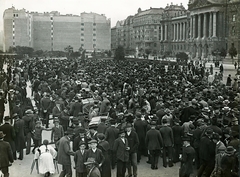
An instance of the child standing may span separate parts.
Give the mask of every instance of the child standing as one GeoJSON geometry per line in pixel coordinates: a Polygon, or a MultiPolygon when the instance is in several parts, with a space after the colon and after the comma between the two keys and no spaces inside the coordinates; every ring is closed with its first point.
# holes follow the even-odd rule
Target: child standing
{"type": "Polygon", "coordinates": [[[41,145],[42,143],[42,131],[44,130],[49,131],[52,129],[50,128],[45,128],[42,126],[41,125],[41,121],[36,121],[36,123],[35,127],[33,131],[33,137],[34,147],[32,151],[33,155],[35,153],[35,149],[41,145]]]}
{"type": "Polygon", "coordinates": [[[87,160],[87,158],[88,154],[87,156],[88,150],[87,152],[85,142],[81,141],[79,144],[79,150],[77,150],[74,156],[75,165],[76,173],[76,177],[87,177],[87,170],[85,165],[84,164],[87,160]]]}
{"type": "Polygon", "coordinates": [[[51,136],[51,142],[54,142],[56,146],[56,143],[59,139],[60,141],[60,138],[64,136],[64,132],[63,127],[59,124],[59,120],[58,119],[54,119],[53,124],[54,122],[54,127],[52,127],[51,136]]]}

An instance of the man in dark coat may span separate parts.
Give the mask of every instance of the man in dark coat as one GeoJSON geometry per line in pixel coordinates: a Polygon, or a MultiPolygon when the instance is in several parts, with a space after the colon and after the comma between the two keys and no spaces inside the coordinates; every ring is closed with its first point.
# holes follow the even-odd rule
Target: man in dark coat
{"type": "Polygon", "coordinates": [[[18,115],[19,114],[13,114],[12,118],[15,119],[14,128],[14,132],[15,130],[16,136],[15,141],[16,149],[19,153],[19,158],[17,159],[22,160],[23,160],[23,150],[26,146],[25,142],[24,129],[24,120],[20,119],[18,115]]]}
{"type": "Polygon", "coordinates": [[[111,166],[113,170],[115,168],[116,158],[114,150],[113,151],[114,141],[118,138],[118,134],[119,130],[115,127],[115,123],[116,123],[114,119],[112,119],[109,121],[111,125],[107,128],[105,134],[106,138],[105,138],[108,142],[110,146],[110,151],[109,149],[110,156],[111,166]]]}
{"type": "Polygon", "coordinates": [[[5,102],[5,99],[3,93],[4,92],[0,92],[0,124],[4,123],[3,122],[3,120],[5,109],[5,104],[4,106],[5,102]]]}
{"type": "Polygon", "coordinates": [[[74,152],[78,150],[79,148],[79,143],[81,142],[85,143],[85,147],[88,148],[88,140],[86,136],[85,135],[85,129],[83,128],[81,128],[79,132],[79,135],[74,138],[73,143],[73,150],[74,152]]]}
{"type": "Polygon", "coordinates": [[[172,128],[168,126],[168,123],[166,119],[162,119],[163,125],[159,130],[162,136],[163,140],[163,165],[166,169],[167,165],[167,154],[168,156],[168,160],[169,158],[168,165],[170,167],[174,166],[173,165],[173,148],[174,144],[173,133],[172,128]]]}
{"type": "Polygon", "coordinates": [[[198,170],[198,176],[203,176],[201,175],[205,173],[205,176],[208,177],[210,176],[214,168],[215,162],[215,152],[216,144],[212,141],[211,137],[212,139],[213,130],[209,128],[207,128],[205,132],[205,135],[201,138],[200,142],[199,151],[200,163],[200,167],[198,170]]]}
{"type": "Polygon", "coordinates": [[[70,143],[71,136],[69,131],[66,131],[65,134],[65,136],[63,137],[57,142],[58,154],[61,154],[57,156],[57,159],[58,163],[62,165],[62,170],[59,176],[60,177],[66,177],[64,176],[72,177],[71,157],[71,155],[74,155],[74,152],[71,150],[70,143]]]}
{"type": "Polygon", "coordinates": [[[1,127],[0,125],[0,131],[4,131],[3,132],[6,136],[4,137],[4,141],[8,142],[10,145],[13,153],[13,157],[15,161],[16,159],[16,149],[14,139],[15,141],[15,135],[16,137],[15,132],[13,127],[10,123],[10,118],[9,116],[5,116],[5,119],[4,117],[5,125],[4,123],[1,127]]]}
{"type": "Polygon", "coordinates": [[[13,156],[10,144],[7,142],[3,141],[4,136],[5,136],[1,130],[0,133],[0,152],[1,156],[0,161],[0,168],[1,170],[4,175],[4,177],[9,177],[9,171],[8,166],[9,168],[11,162],[12,164],[14,160],[13,161],[13,156]]]}
{"type": "Polygon", "coordinates": [[[180,119],[182,123],[187,122],[191,119],[189,119],[190,117],[190,116],[194,115],[196,116],[198,112],[197,109],[197,104],[198,104],[196,100],[197,99],[194,99],[191,101],[191,105],[190,106],[183,109],[180,116],[180,119]]]}
{"type": "Polygon", "coordinates": [[[156,129],[156,121],[151,121],[151,129],[147,132],[145,140],[147,148],[149,151],[151,158],[150,157],[151,165],[151,169],[158,169],[158,160],[160,155],[162,144],[162,137],[159,131],[157,130],[156,129]]]}
{"type": "Polygon", "coordinates": [[[98,125],[97,129],[97,133],[101,133],[105,134],[107,127],[106,123],[104,122],[106,122],[106,118],[104,117],[99,118],[101,119],[101,123],[99,124],[98,125]]]}
{"type": "Polygon", "coordinates": [[[194,148],[190,145],[190,137],[184,137],[183,140],[183,147],[182,156],[181,167],[179,176],[182,177],[189,177],[193,172],[193,160],[195,157],[195,152],[194,148]]]}
{"type": "Polygon", "coordinates": [[[147,156],[147,151],[145,143],[145,140],[147,128],[147,122],[142,120],[141,117],[142,116],[140,112],[137,112],[136,115],[136,121],[134,123],[134,128],[138,136],[139,142],[137,157],[137,161],[140,162],[141,156],[142,154],[146,156],[147,156]]]}
{"type": "Polygon", "coordinates": [[[87,173],[86,166],[84,164],[87,160],[87,153],[86,146],[85,142],[82,142],[82,141],[77,145],[79,146],[79,150],[77,150],[74,156],[75,167],[76,171],[76,177],[87,177],[87,173]]]}
{"type": "Polygon", "coordinates": [[[126,170],[127,164],[127,163],[129,160],[129,153],[130,147],[129,149],[128,141],[125,137],[125,133],[124,129],[123,129],[119,131],[119,138],[116,139],[114,143],[113,149],[116,153],[117,161],[117,177],[125,177],[126,170]]]}
{"type": "Polygon", "coordinates": [[[137,152],[139,144],[139,141],[138,136],[136,132],[132,130],[132,124],[130,123],[128,123],[126,127],[126,137],[128,141],[129,149],[130,147],[129,154],[129,161],[127,165],[128,173],[129,176],[132,176],[132,173],[134,177],[137,177],[137,152]],[[133,173],[131,167],[131,165],[133,168],[133,173]]]}
{"type": "Polygon", "coordinates": [[[183,127],[179,125],[180,120],[179,119],[175,119],[174,122],[174,124],[172,128],[173,133],[174,145],[173,161],[174,163],[179,162],[179,157],[182,145],[183,128],[183,127]]]}
{"type": "Polygon", "coordinates": [[[43,97],[40,102],[40,108],[43,119],[43,124],[46,124],[46,128],[48,128],[49,124],[49,115],[52,110],[52,102],[49,97],[49,94],[45,92],[43,97]]]}
{"type": "Polygon", "coordinates": [[[29,154],[31,149],[31,145],[32,131],[33,131],[35,126],[34,125],[35,114],[34,116],[33,111],[29,109],[29,110],[26,111],[24,117],[23,115],[22,120],[24,120],[24,131],[26,142],[27,147],[26,148],[26,155],[28,155],[29,154]]]}

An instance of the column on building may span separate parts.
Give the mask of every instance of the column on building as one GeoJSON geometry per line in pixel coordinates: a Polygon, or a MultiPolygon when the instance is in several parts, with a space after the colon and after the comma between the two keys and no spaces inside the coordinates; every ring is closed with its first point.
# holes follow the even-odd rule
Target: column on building
{"type": "Polygon", "coordinates": [[[183,39],[181,40],[185,40],[186,38],[186,22],[184,22],[183,25],[183,39]]]}
{"type": "Polygon", "coordinates": [[[212,21],[212,12],[209,12],[209,37],[212,37],[212,24],[213,26],[212,21]]]}
{"type": "Polygon", "coordinates": [[[176,23],[177,27],[177,31],[176,40],[177,42],[179,38],[179,25],[180,24],[176,23]]]}
{"type": "Polygon", "coordinates": [[[181,22],[179,23],[180,29],[180,34],[179,39],[181,42],[182,38],[182,23],[181,22]]]}
{"type": "Polygon", "coordinates": [[[203,26],[203,38],[206,38],[207,36],[206,37],[207,33],[207,13],[204,13],[203,26]]]}
{"type": "Polygon", "coordinates": [[[196,30],[195,32],[196,28],[196,15],[193,15],[192,29],[192,38],[195,38],[196,36],[196,30]]]}
{"type": "Polygon", "coordinates": [[[190,16],[190,36],[188,37],[192,38],[193,36],[193,30],[192,32],[193,28],[192,30],[193,26],[193,23],[192,25],[193,20],[193,16],[190,16]]]}
{"type": "Polygon", "coordinates": [[[161,24],[161,41],[163,41],[163,24],[161,24]]]}
{"type": "Polygon", "coordinates": [[[198,14],[198,39],[202,38],[201,37],[201,14],[198,14]]]}
{"type": "Polygon", "coordinates": [[[216,37],[216,32],[217,28],[216,30],[217,25],[217,23],[216,25],[217,19],[216,20],[217,16],[217,13],[215,12],[213,12],[213,37],[216,37]]]}
{"type": "Polygon", "coordinates": [[[176,33],[177,29],[176,28],[176,23],[173,24],[173,29],[174,33],[173,31],[174,35],[173,39],[175,42],[177,37],[176,33]]]}
{"type": "Polygon", "coordinates": [[[167,26],[167,24],[165,24],[165,40],[167,40],[167,36],[168,32],[167,29],[168,31],[167,26]]]}

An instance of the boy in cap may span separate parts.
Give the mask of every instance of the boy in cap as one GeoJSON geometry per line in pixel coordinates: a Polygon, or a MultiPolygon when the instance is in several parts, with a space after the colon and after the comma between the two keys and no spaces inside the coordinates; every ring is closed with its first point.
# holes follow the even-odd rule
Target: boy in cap
{"type": "Polygon", "coordinates": [[[76,171],[76,177],[87,177],[87,170],[85,164],[84,164],[87,160],[87,153],[86,146],[85,142],[81,141],[78,146],[79,146],[79,150],[77,150],[74,156],[75,167],[76,171]]]}
{"type": "Polygon", "coordinates": [[[35,149],[41,145],[42,143],[42,131],[44,130],[49,131],[52,129],[50,128],[46,128],[42,126],[41,125],[41,121],[36,121],[36,123],[35,127],[33,131],[33,135],[34,147],[32,151],[33,155],[35,153],[35,149]]]}
{"type": "Polygon", "coordinates": [[[93,139],[88,142],[89,147],[88,154],[87,158],[93,158],[98,165],[98,167],[101,167],[105,159],[101,150],[97,148],[97,140],[93,139]]]}

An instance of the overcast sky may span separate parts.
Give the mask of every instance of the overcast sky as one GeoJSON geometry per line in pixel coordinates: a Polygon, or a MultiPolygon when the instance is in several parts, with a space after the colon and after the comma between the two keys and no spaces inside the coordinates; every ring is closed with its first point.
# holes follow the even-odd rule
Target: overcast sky
{"type": "Polygon", "coordinates": [[[152,8],[165,7],[171,3],[180,5],[181,2],[186,9],[187,9],[188,0],[131,0],[0,0],[0,16],[1,14],[0,23],[0,30],[2,30],[3,22],[3,14],[4,10],[13,6],[17,9],[26,9],[27,11],[46,12],[54,11],[58,11],[62,14],[69,14],[80,15],[81,12],[94,12],[100,14],[105,14],[107,18],[111,18],[111,27],[115,26],[118,20],[124,20],[127,16],[136,14],[139,7],[143,10],[149,9],[151,6],[152,8]]]}

